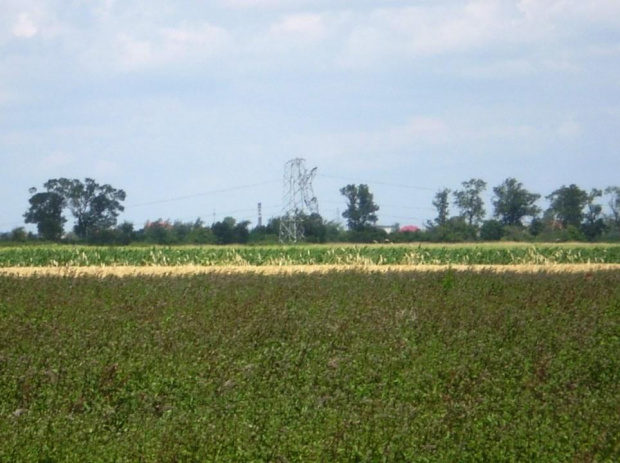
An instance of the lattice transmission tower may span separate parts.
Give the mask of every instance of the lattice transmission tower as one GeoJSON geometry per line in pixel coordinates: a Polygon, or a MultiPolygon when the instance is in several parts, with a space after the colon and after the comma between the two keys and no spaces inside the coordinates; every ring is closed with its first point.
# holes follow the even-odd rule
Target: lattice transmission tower
{"type": "Polygon", "coordinates": [[[312,183],[317,171],[316,167],[308,171],[305,166],[305,160],[301,158],[297,158],[288,161],[285,165],[283,188],[283,207],[279,231],[279,241],[282,243],[295,243],[304,239],[304,233],[302,221],[304,216],[308,216],[314,213],[318,213],[318,202],[313,192],[312,183]]]}

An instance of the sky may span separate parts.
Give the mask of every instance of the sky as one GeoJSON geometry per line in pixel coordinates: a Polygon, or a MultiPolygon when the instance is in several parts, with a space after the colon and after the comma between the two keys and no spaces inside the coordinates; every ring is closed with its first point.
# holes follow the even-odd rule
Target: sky
{"type": "Polygon", "coordinates": [[[0,0],[0,232],[22,226],[31,187],[39,187],[50,178],[91,178],[127,191],[126,210],[119,218],[141,227],[148,220],[162,219],[211,222],[230,216],[257,224],[257,203],[262,203],[264,220],[282,213],[285,162],[302,157],[309,169],[317,167],[313,187],[323,218],[337,220],[346,207],[339,189],[350,183],[367,183],[379,207],[379,224],[421,225],[437,216],[431,202],[439,188],[459,189],[464,181],[477,177],[487,181],[487,212],[491,215],[492,188],[512,176],[543,197],[562,186],[574,183],[586,190],[620,184],[620,0],[202,0],[0,0]]]}

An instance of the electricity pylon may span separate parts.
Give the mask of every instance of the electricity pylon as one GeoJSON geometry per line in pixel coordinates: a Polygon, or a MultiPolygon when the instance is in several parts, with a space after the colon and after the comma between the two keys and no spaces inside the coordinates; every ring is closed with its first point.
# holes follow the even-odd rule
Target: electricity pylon
{"type": "Polygon", "coordinates": [[[282,243],[295,243],[304,239],[304,234],[302,220],[303,216],[308,216],[314,213],[318,213],[318,203],[317,199],[314,195],[312,187],[312,182],[316,174],[317,168],[315,167],[308,172],[305,166],[305,160],[301,158],[297,158],[288,161],[285,165],[283,188],[283,207],[279,231],[279,241],[282,243]]]}

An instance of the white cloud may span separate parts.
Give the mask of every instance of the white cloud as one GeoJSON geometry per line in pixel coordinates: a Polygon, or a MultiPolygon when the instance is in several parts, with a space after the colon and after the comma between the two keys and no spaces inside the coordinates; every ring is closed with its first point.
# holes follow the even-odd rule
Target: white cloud
{"type": "Polygon", "coordinates": [[[122,33],[117,38],[118,53],[117,58],[121,67],[127,70],[131,70],[138,69],[155,63],[155,56],[152,49],[152,44],[148,41],[135,39],[129,35],[122,33]]]}
{"type": "Polygon", "coordinates": [[[548,0],[544,1],[538,0],[519,0],[518,7],[528,20],[535,21],[551,21],[558,22],[568,20],[581,23],[586,22],[607,23],[620,24],[620,2],[616,0],[548,0]]]}
{"type": "Polygon", "coordinates": [[[319,14],[307,14],[298,14],[286,16],[276,23],[271,26],[270,30],[270,34],[275,37],[287,40],[291,38],[298,39],[302,39],[312,41],[317,41],[322,39],[326,36],[327,28],[325,20],[323,16],[319,14]]]}
{"type": "Polygon", "coordinates": [[[383,129],[343,132],[305,137],[298,137],[288,142],[295,149],[312,158],[331,162],[336,159],[343,162],[351,162],[358,166],[363,165],[370,167],[383,164],[398,158],[402,152],[408,152],[412,149],[416,150],[422,146],[448,143],[450,139],[450,127],[443,119],[434,117],[413,117],[406,122],[383,129]]]}
{"type": "Polygon", "coordinates": [[[118,174],[120,170],[119,166],[116,162],[105,160],[101,160],[96,162],[95,167],[95,171],[97,175],[105,175],[118,174]]]}
{"type": "Polygon", "coordinates": [[[113,57],[122,70],[136,70],[147,68],[166,66],[172,64],[189,66],[198,65],[223,53],[229,48],[231,40],[227,30],[205,23],[197,25],[191,25],[187,24],[176,27],[164,27],[144,38],[138,38],[126,33],[121,33],[117,36],[116,43],[117,54],[113,57]]]}
{"type": "Polygon", "coordinates": [[[506,44],[534,41],[540,35],[514,16],[514,12],[499,0],[477,0],[455,6],[434,6],[376,9],[352,26],[342,55],[342,64],[353,66],[373,65],[386,60],[421,57],[453,53],[461,53],[506,44]]]}
{"type": "Polygon", "coordinates": [[[18,38],[31,38],[35,36],[38,32],[38,28],[35,23],[33,19],[29,13],[21,13],[18,17],[16,22],[13,27],[12,30],[13,35],[18,38]]]}
{"type": "MultiPolygon", "coordinates": [[[[585,37],[575,45],[597,42],[595,38],[587,38],[605,23],[620,24],[620,0],[594,0],[585,2],[574,0],[523,0],[517,3],[500,0],[471,0],[467,2],[449,4],[441,3],[421,6],[374,9],[351,19],[340,60],[347,67],[370,67],[407,60],[444,55],[463,55],[475,52],[491,53],[499,56],[505,51],[518,50],[521,56],[505,58],[499,67],[508,68],[515,65],[517,72],[527,73],[537,68],[541,69],[554,67],[550,60],[556,52],[563,53],[574,50],[575,46],[568,48],[565,41],[567,37],[585,37]],[[538,59],[539,65],[532,67],[523,56],[541,53],[541,49],[549,56],[545,65],[544,59],[538,59]]],[[[564,70],[574,71],[578,66],[564,60],[564,70]]]]}
{"type": "Polygon", "coordinates": [[[250,8],[267,9],[283,7],[300,6],[309,2],[308,1],[292,0],[220,0],[219,3],[226,7],[242,9],[245,8],[250,8]]]}
{"type": "Polygon", "coordinates": [[[560,123],[557,128],[557,132],[561,137],[566,138],[572,139],[579,136],[582,132],[581,125],[576,121],[574,117],[569,117],[560,123]]]}
{"type": "Polygon", "coordinates": [[[174,28],[163,28],[160,32],[164,40],[165,54],[185,55],[189,53],[193,53],[203,56],[211,56],[220,53],[229,46],[230,38],[228,33],[225,29],[211,25],[207,23],[203,23],[198,25],[185,25],[174,28]]]}
{"type": "Polygon", "coordinates": [[[74,162],[74,157],[68,154],[61,152],[55,152],[42,158],[38,163],[38,167],[43,170],[54,169],[60,167],[68,166],[74,162]]]}

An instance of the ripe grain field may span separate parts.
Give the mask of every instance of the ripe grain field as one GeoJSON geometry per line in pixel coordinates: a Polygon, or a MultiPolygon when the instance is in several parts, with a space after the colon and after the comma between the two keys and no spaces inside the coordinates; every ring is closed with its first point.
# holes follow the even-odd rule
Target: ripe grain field
{"type": "Polygon", "coordinates": [[[620,270],[527,273],[441,269],[434,271],[333,271],[285,274],[223,273],[108,276],[65,275],[0,276],[0,461],[538,461],[617,461],[620,457],[620,270]]]}

